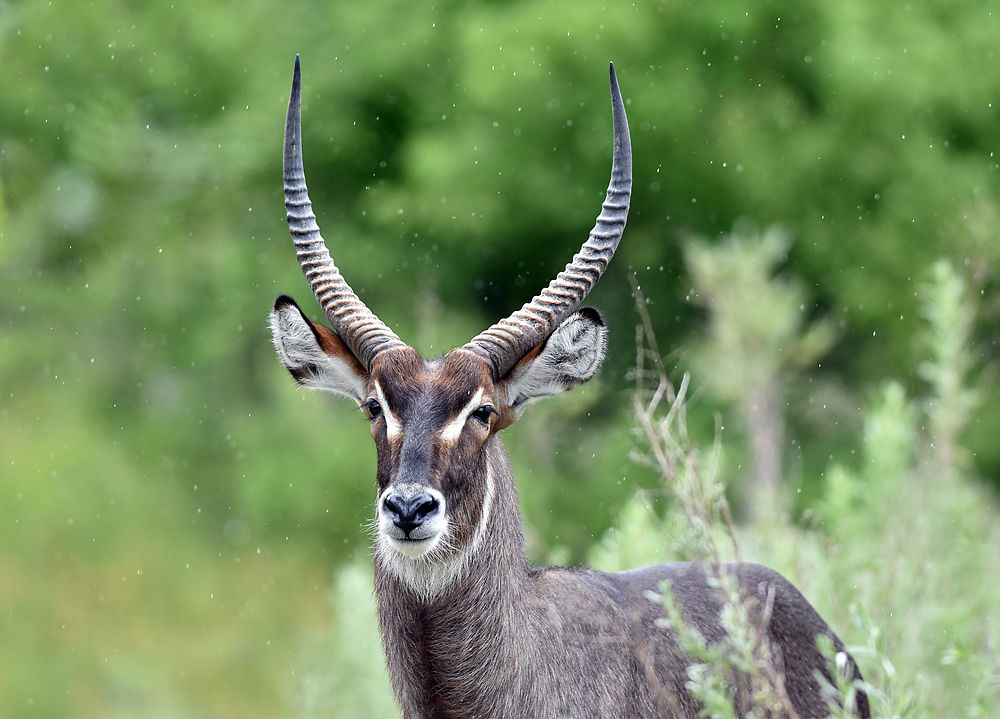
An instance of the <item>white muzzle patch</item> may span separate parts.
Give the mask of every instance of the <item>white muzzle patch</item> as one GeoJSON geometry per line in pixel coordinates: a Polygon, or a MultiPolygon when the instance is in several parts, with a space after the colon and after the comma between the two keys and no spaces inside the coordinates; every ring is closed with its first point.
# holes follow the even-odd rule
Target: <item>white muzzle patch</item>
{"type": "Polygon", "coordinates": [[[446,501],[443,495],[438,491],[425,485],[413,483],[399,485],[392,484],[391,494],[405,503],[422,494],[429,494],[437,503],[437,508],[418,525],[407,532],[395,523],[393,514],[385,505],[385,500],[390,494],[388,489],[380,498],[377,508],[377,538],[380,544],[395,554],[411,559],[418,559],[430,555],[447,534],[446,501]]]}

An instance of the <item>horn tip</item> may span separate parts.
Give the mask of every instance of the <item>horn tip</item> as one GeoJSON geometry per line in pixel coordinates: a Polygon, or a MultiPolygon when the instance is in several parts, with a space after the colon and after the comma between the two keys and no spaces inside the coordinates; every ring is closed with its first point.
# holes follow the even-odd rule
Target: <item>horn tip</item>
{"type": "Polygon", "coordinates": [[[609,65],[609,69],[611,93],[613,104],[618,105],[621,101],[621,94],[613,61],[609,65]]]}
{"type": "Polygon", "coordinates": [[[301,82],[299,56],[296,56],[285,124],[285,148],[283,165],[286,170],[295,165],[295,155],[301,156],[301,150],[296,150],[295,147],[300,147],[301,139],[301,82]]]}

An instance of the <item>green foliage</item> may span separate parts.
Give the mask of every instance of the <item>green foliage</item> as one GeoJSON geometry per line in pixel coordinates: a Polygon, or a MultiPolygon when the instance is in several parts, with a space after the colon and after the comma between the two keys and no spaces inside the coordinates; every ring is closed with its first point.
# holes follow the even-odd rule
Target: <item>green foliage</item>
{"type": "Polygon", "coordinates": [[[741,504],[751,517],[773,517],[784,511],[786,494],[778,485],[783,474],[782,465],[785,433],[783,408],[800,383],[801,370],[812,366],[830,350],[835,335],[829,323],[821,318],[804,327],[805,292],[800,284],[774,275],[788,248],[787,236],[778,228],[771,228],[761,233],[742,223],[718,245],[710,246],[703,242],[689,242],[684,253],[694,286],[694,300],[708,309],[708,326],[705,339],[693,349],[691,362],[705,379],[706,389],[721,400],[736,405],[748,442],[747,456],[754,469],[744,489],[741,504]]]}
{"type": "Polygon", "coordinates": [[[971,304],[965,297],[966,287],[962,277],[955,272],[947,261],[940,261],[932,267],[932,281],[924,301],[922,309],[928,325],[924,343],[931,357],[919,366],[919,374],[932,387],[928,415],[938,463],[943,471],[961,470],[967,463],[967,457],[957,457],[959,434],[968,421],[982,393],[964,385],[969,381],[974,359],[969,351],[974,317],[971,304]]]}
{"type": "Polygon", "coordinates": [[[820,650],[830,668],[832,680],[817,672],[816,677],[828,708],[830,719],[856,719],[858,712],[858,700],[859,692],[879,694],[870,684],[861,680],[854,679],[853,671],[846,653],[837,651],[832,640],[826,635],[819,635],[816,640],[820,650]]]}
{"type": "MultiPolygon", "coordinates": [[[[850,606],[855,632],[864,638],[864,643],[857,643],[849,648],[853,656],[866,667],[866,680],[863,687],[872,705],[878,708],[879,716],[889,719],[899,719],[924,715],[919,712],[916,700],[916,688],[905,680],[901,682],[895,666],[890,658],[886,634],[882,632],[862,606],[857,603],[850,606]]],[[[842,697],[856,687],[846,685],[842,677],[837,677],[838,692],[842,697]]]]}
{"type": "Polygon", "coordinates": [[[605,72],[613,59],[628,103],[635,157],[634,201],[620,255],[592,297],[612,326],[610,356],[601,380],[532,412],[508,432],[534,558],[583,559],[602,540],[605,564],[701,553],[649,470],[629,463],[632,410],[623,399],[633,358],[628,272],[644,287],[654,331],[695,368],[689,413],[695,446],[711,446],[723,412],[723,443],[706,455],[731,484],[737,513],[749,507],[738,490],[754,453],[730,438],[738,395],[717,389],[744,369],[721,354],[696,362],[705,316],[692,300],[696,277],[678,259],[691,235],[713,238],[700,251],[722,262],[733,247],[723,232],[753,240],[742,219],[784,230],[779,243],[765,230],[756,296],[736,307],[801,356],[767,365],[783,391],[782,501],[817,524],[792,541],[779,521],[756,538],[822,598],[856,585],[884,589],[862,599],[893,644],[902,641],[902,608],[929,607],[914,576],[934,580],[939,612],[920,612],[904,651],[929,679],[919,698],[947,695],[942,682],[963,681],[988,708],[997,672],[983,648],[997,637],[973,619],[997,611],[959,572],[995,579],[981,548],[995,534],[992,496],[967,477],[1000,478],[1000,385],[994,380],[997,302],[996,13],[971,0],[881,8],[862,1],[743,4],[656,0],[621,7],[566,0],[440,3],[95,2],[5,3],[0,8],[0,584],[6,591],[0,630],[0,713],[14,716],[123,715],[283,715],[297,699],[315,625],[333,626],[326,598],[330,574],[367,545],[374,455],[364,424],[348,404],[298,392],[272,357],[264,318],[276,294],[290,291],[314,315],[284,227],[280,190],[280,140],[293,56],[303,57],[306,165],[320,222],[344,275],[382,317],[427,355],[441,354],[521,304],[561,267],[591,226],[607,181],[610,129],[605,72]],[[911,546],[934,558],[950,546],[955,557],[923,567],[911,546]],[[779,297],[786,315],[746,312],[779,297]],[[638,485],[651,509],[624,504],[638,485]],[[976,315],[953,310],[972,296],[976,315]],[[618,534],[599,539],[618,516],[618,534]],[[915,525],[900,529],[896,509],[915,525]]]}
{"type": "Polygon", "coordinates": [[[297,715],[306,719],[335,716],[344,719],[383,719],[399,715],[389,681],[380,644],[372,639],[378,636],[371,569],[367,562],[354,562],[344,566],[338,571],[331,596],[331,605],[335,615],[330,631],[320,632],[310,652],[309,667],[301,680],[297,715]]]}
{"type": "Polygon", "coordinates": [[[746,402],[748,388],[761,383],[774,383],[779,376],[786,378],[790,370],[812,365],[829,350],[833,342],[833,329],[822,319],[803,329],[806,295],[800,283],[774,277],[777,267],[786,259],[789,243],[787,235],[776,227],[759,233],[751,227],[739,226],[718,245],[690,241],[685,248],[686,263],[697,292],[693,299],[710,310],[706,344],[696,355],[706,380],[723,398],[735,402],[746,402]]]}
{"type": "MultiPolygon", "coordinates": [[[[698,497],[722,495],[703,486],[718,481],[718,472],[708,471],[700,482],[679,481],[678,466],[697,466],[703,451],[685,442],[686,433],[673,422],[655,422],[639,413],[639,425],[670,436],[652,436],[649,454],[657,459],[664,480],[678,496],[665,520],[647,510],[646,495],[639,495],[622,512],[631,526],[609,533],[594,552],[603,569],[617,569],[608,558],[641,556],[657,544],[674,550],[659,554],[660,561],[692,558],[679,549],[687,542],[702,546],[701,556],[750,560],[774,566],[792,579],[842,637],[861,667],[874,716],[912,719],[942,716],[988,716],[1000,700],[1000,628],[995,621],[1000,605],[996,589],[1000,580],[1000,559],[994,550],[1000,537],[996,498],[961,469],[962,446],[947,444],[962,434],[962,425],[932,421],[942,406],[952,406],[957,396],[968,406],[979,402],[979,390],[969,383],[970,348],[954,344],[955,327],[967,326],[975,311],[953,273],[937,264],[929,295],[941,298],[928,318],[928,352],[937,371],[928,375],[930,394],[922,401],[911,400],[898,382],[888,383],[865,410],[856,466],[831,465],[819,508],[810,523],[764,522],[735,528],[737,538],[729,542],[726,514],[698,501],[698,497]],[[657,445],[680,448],[679,459],[657,449],[657,445]],[[933,380],[941,376],[959,379],[952,383],[933,380]],[[639,547],[620,546],[635,541],[639,547]]],[[[707,717],[731,716],[733,698],[728,679],[734,670],[753,671],[746,623],[733,622],[728,640],[711,647],[682,627],[678,640],[700,663],[692,675],[695,692],[706,701],[707,717]]],[[[851,716],[847,708],[858,687],[834,671],[835,683],[826,685],[833,716],[851,716]]],[[[739,596],[728,598],[729,616],[739,617],[746,604],[739,596]]],[[[668,413],[682,418],[685,393],[679,390],[668,413]]],[[[665,603],[675,629],[680,619],[665,592],[665,603]]]]}

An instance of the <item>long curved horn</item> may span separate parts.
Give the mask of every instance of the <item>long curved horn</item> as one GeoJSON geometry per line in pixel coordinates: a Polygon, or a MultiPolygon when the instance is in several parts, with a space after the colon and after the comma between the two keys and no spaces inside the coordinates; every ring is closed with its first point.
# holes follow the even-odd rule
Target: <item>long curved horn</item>
{"type": "Polygon", "coordinates": [[[364,366],[369,370],[375,356],[382,351],[406,346],[359,298],[343,278],[334,263],[319,229],[308,194],[302,160],[301,133],[301,89],[299,56],[296,55],[293,79],[285,126],[283,165],[284,191],[287,220],[300,264],[314,294],[333,327],[364,366]]]}
{"type": "Polygon", "coordinates": [[[610,182],[602,209],[587,240],[572,260],[542,292],[509,317],[498,322],[465,345],[463,349],[476,353],[492,365],[495,377],[502,377],[519,360],[553,332],[580,304],[605,271],[619,243],[626,223],[632,180],[631,146],[627,120],[613,64],[609,67],[613,115],[613,162],[610,182]]]}

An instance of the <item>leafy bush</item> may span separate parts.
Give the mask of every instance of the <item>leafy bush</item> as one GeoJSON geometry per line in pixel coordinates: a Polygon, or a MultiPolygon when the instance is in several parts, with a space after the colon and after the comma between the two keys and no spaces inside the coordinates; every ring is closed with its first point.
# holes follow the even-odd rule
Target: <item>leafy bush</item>
{"type": "MultiPolygon", "coordinates": [[[[607,569],[627,568],[619,558],[657,555],[657,560],[750,560],[774,566],[793,580],[844,639],[861,666],[875,717],[990,716],[1000,701],[1000,626],[996,621],[1000,607],[1000,558],[994,550],[1000,537],[995,498],[961,468],[963,451],[956,439],[979,396],[971,382],[968,343],[973,310],[961,278],[946,263],[935,264],[926,304],[928,360],[922,371],[931,391],[924,402],[910,401],[899,383],[888,383],[866,412],[858,467],[830,466],[821,507],[802,522],[769,521],[733,528],[717,468],[718,446],[705,453],[690,444],[684,423],[689,378],[685,376],[676,395],[665,375],[646,322],[640,334],[638,389],[635,405],[646,458],[652,458],[676,496],[664,520],[650,509],[647,493],[638,494],[622,513],[628,524],[606,535],[590,556],[595,564],[607,569]]],[[[734,670],[748,671],[764,684],[760,696],[775,696],[779,686],[766,674],[767,664],[752,653],[755,635],[741,616],[744,601],[731,591],[726,594],[732,624],[729,642],[707,648],[699,637],[681,633],[682,642],[700,662],[690,673],[694,692],[705,700],[709,717],[732,716],[728,678],[734,670]]],[[[843,682],[829,687],[833,716],[850,716],[847,698],[858,688],[843,682]]],[[[679,620],[667,593],[665,604],[676,628],[679,620]]]]}

